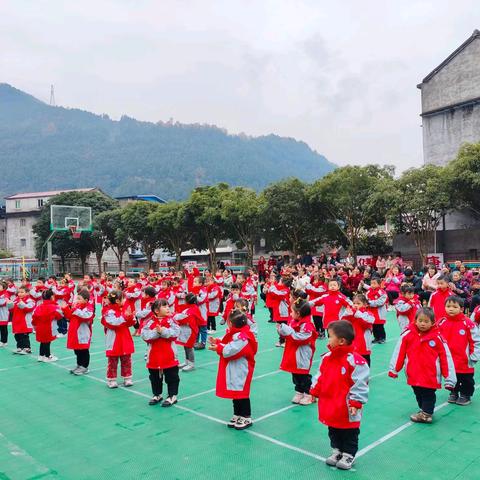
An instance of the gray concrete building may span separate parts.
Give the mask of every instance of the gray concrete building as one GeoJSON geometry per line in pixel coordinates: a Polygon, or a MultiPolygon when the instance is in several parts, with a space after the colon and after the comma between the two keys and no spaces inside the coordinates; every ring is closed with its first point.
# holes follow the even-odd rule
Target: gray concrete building
{"type": "Polygon", "coordinates": [[[445,165],[457,155],[459,149],[463,143],[480,141],[480,30],[475,30],[472,35],[428,75],[423,80],[417,87],[421,90],[424,162],[428,164],[445,165]]]}

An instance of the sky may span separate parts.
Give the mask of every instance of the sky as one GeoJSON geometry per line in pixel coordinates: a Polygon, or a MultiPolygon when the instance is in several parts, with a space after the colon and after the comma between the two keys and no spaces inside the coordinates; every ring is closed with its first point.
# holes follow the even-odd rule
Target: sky
{"type": "Polygon", "coordinates": [[[479,0],[394,1],[390,0],[343,0],[339,2],[304,0],[211,1],[207,0],[85,0],[74,2],[50,0],[0,0],[0,80],[48,102],[50,97],[50,85],[55,84],[56,105],[83,109],[118,119],[124,114],[140,120],[214,124],[231,132],[257,136],[272,133],[304,141],[337,165],[374,163],[395,165],[397,172],[423,164],[420,107],[420,91],[415,86],[480,26],[479,0]]]}

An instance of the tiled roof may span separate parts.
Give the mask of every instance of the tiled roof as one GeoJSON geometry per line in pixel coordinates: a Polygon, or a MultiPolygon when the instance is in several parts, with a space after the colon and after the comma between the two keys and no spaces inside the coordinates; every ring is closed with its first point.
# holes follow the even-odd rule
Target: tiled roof
{"type": "Polygon", "coordinates": [[[19,193],[9,196],[5,197],[6,200],[10,200],[30,198],[51,197],[55,196],[62,193],[71,192],[90,192],[98,189],[94,187],[92,188],[68,189],[51,191],[37,192],[19,193]]]}

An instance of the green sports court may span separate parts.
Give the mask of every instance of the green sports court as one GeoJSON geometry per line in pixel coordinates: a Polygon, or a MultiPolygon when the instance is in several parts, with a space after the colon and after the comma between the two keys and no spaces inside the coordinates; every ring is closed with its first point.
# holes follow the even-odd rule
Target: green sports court
{"type": "MultiPolygon", "coordinates": [[[[17,480],[36,479],[251,479],[325,479],[348,478],[365,479],[380,478],[395,480],[480,478],[480,452],[474,440],[480,437],[480,396],[467,408],[446,404],[447,390],[438,393],[437,411],[432,425],[411,424],[408,415],[418,410],[411,388],[407,386],[403,375],[396,381],[387,376],[389,358],[399,334],[394,312],[389,313],[386,345],[374,345],[369,402],[365,409],[360,438],[360,448],[354,468],[347,473],[326,466],[323,461],[330,451],[326,427],[317,421],[317,404],[305,407],[292,405],[293,388],[289,374],[278,370],[283,349],[273,347],[277,339],[275,327],[267,322],[267,310],[260,303],[256,317],[259,327],[259,349],[251,396],[254,426],[246,431],[228,430],[224,423],[232,414],[232,401],[216,398],[214,391],[218,355],[207,350],[196,352],[196,371],[182,374],[178,405],[168,408],[147,406],[151,391],[143,359],[146,346],[140,338],[135,339],[137,351],[134,356],[134,388],[109,390],[104,383],[106,362],[103,346],[103,332],[100,323],[96,321],[91,351],[90,374],[79,378],[68,373],[74,362],[74,354],[65,348],[66,339],[59,339],[52,344],[52,351],[61,359],[55,364],[38,363],[35,356],[13,356],[14,339],[11,335],[9,347],[0,350],[0,401],[2,412],[0,423],[0,478],[17,480]]],[[[318,357],[326,348],[326,340],[318,340],[313,373],[318,364],[318,357]]],[[[35,354],[38,347],[33,343],[35,354]]]]}

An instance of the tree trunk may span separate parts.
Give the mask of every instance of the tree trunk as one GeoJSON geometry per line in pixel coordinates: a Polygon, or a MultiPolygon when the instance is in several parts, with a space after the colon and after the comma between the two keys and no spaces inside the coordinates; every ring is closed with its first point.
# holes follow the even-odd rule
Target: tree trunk
{"type": "Polygon", "coordinates": [[[246,245],[247,249],[247,264],[249,267],[253,267],[253,262],[254,248],[254,244],[252,241],[248,241],[246,245]]]}
{"type": "Polygon", "coordinates": [[[66,273],[66,267],[65,260],[65,256],[61,256],[61,260],[62,268],[63,273],[66,273]]]}
{"type": "Polygon", "coordinates": [[[86,271],[86,257],[83,253],[81,256],[80,254],[81,266],[82,275],[85,275],[86,271]]]}
{"type": "Polygon", "coordinates": [[[102,273],[102,262],[103,252],[97,252],[99,251],[95,252],[97,262],[98,270],[98,274],[101,275],[102,273]]]}
{"type": "Polygon", "coordinates": [[[182,249],[178,248],[176,248],[175,251],[176,259],[176,263],[175,263],[177,272],[178,271],[180,271],[181,265],[181,259],[182,249]]]}
{"type": "Polygon", "coordinates": [[[215,275],[217,269],[216,254],[216,242],[210,242],[208,246],[209,251],[210,263],[210,268],[213,275],[215,275]]]}

